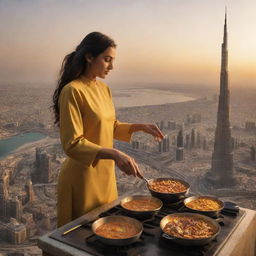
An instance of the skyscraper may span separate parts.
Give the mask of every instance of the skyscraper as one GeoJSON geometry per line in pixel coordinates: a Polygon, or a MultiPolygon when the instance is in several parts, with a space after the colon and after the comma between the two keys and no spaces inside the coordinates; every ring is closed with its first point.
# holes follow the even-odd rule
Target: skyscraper
{"type": "Polygon", "coordinates": [[[234,181],[233,174],[233,156],[231,144],[231,132],[229,116],[230,110],[230,95],[228,85],[228,57],[227,42],[228,38],[227,29],[227,16],[225,11],[224,36],[223,35],[222,51],[220,81],[220,89],[218,106],[217,121],[217,125],[215,133],[215,137],[214,150],[212,156],[211,177],[215,184],[215,185],[226,186],[232,185],[234,181]]]}
{"type": "Polygon", "coordinates": [[[184,159],[184,150],[183,145],[184,147],[183,140],[183,130],[181,129],[178,134],[177,139],[176,157],[176,161],[183,161],[184,159]]]}

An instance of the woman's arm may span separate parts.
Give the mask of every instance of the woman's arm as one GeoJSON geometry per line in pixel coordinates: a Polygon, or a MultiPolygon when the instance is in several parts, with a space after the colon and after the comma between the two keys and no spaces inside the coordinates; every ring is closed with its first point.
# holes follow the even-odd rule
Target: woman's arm
{"type": "Polygon", "coordinates": [[[101,146],[94,143],[86,139],[83,134],[84,133],[82,115],[81,111],[82,107],[81,99],[79,91],[70,85],[66,85],[62,90],[59,100],[60,112],[60,137],[62,146],[65,153],[71,158],[82,163],[87,167],[91,165],[94,161],[95,157],[99,150],[100,150],[101,146]]]}
{"type": "Polygon", "coordinates": [[[128,175],[132,175],[136,177],[142,178],[139,168],[137,164],[133,158],[118,150],[113,148],[101,148],[98,152],[96,156],[96,159],[110,159],[114,160],[116,165],[118,166],[120,170],[124,172],[128,175]]]}

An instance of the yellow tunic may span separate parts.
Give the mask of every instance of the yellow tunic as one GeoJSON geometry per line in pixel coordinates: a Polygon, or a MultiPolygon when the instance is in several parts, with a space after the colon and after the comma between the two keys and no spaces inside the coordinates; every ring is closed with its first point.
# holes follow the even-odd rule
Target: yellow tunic
{"type": "Polygon", "coordinates": [[[59,99],[60,115],[60,138],[64,151],[68,157],[64,162],[61,169],[58,181],[57,198],[57,211],[58,227],[63,225],[93,209],[101,205],[112,201],[117,198],[117,193],[116,180],[114,168],[114,161],[107,159],[94,159],[101,147],[113,148],[113,139],[123,140],[129,143],[131,136],[129,132],[131,124],[127,123],[122,123],[116,120],[114,107],[110,90],[107,85],[100,81],[89,81],[83,78],[72,81],[62,89],[59,99]]]}

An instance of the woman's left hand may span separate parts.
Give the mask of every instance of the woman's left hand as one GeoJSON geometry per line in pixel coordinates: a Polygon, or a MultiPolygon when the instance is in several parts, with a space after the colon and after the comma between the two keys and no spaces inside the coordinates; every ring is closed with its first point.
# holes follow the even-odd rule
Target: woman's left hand
{"type": "Polygon", "coordinates": [[[164,136],[160,129],[159,129],[157,125],[153,124],[143,124],[142,128],[142,132],[143,131],[146,133],[151,134],[157,141],[158,139],[158,141],[163,139],[164,137],[164,136]]]}
{"type": "Polygon", "coordinates": [[[165,137],[161,131],[156,124],[132,124],[131,128],[130,129],[130,133],[141,131],[142,131],[146,133],[151,134],[155,139],[156,140],[160,141],[165,137]]]}
{"type": "Polygon", "coordinates": [[[146,133],[151,134],[155,139],[156,140],[161,141],[164,137],[163,133],[161,131],[158,127],[157,125],[153,124],[132,124],[130,132],[132,133],[135,132],[142,131],[146,133]]]}

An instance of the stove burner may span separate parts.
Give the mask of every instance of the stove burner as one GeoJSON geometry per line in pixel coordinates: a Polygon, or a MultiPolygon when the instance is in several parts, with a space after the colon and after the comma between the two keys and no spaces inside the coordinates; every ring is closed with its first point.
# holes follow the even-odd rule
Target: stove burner
{"type": "Polygon", "coordinates": [[[165,202],[163,203],[164,207],[168,208],[169,209],[176,210],[176,211],[183,207],[184,205],[184,203],[183,203],[186,198],[187,197],[182,197],[179,201],[170,203],[165,202]]]}

